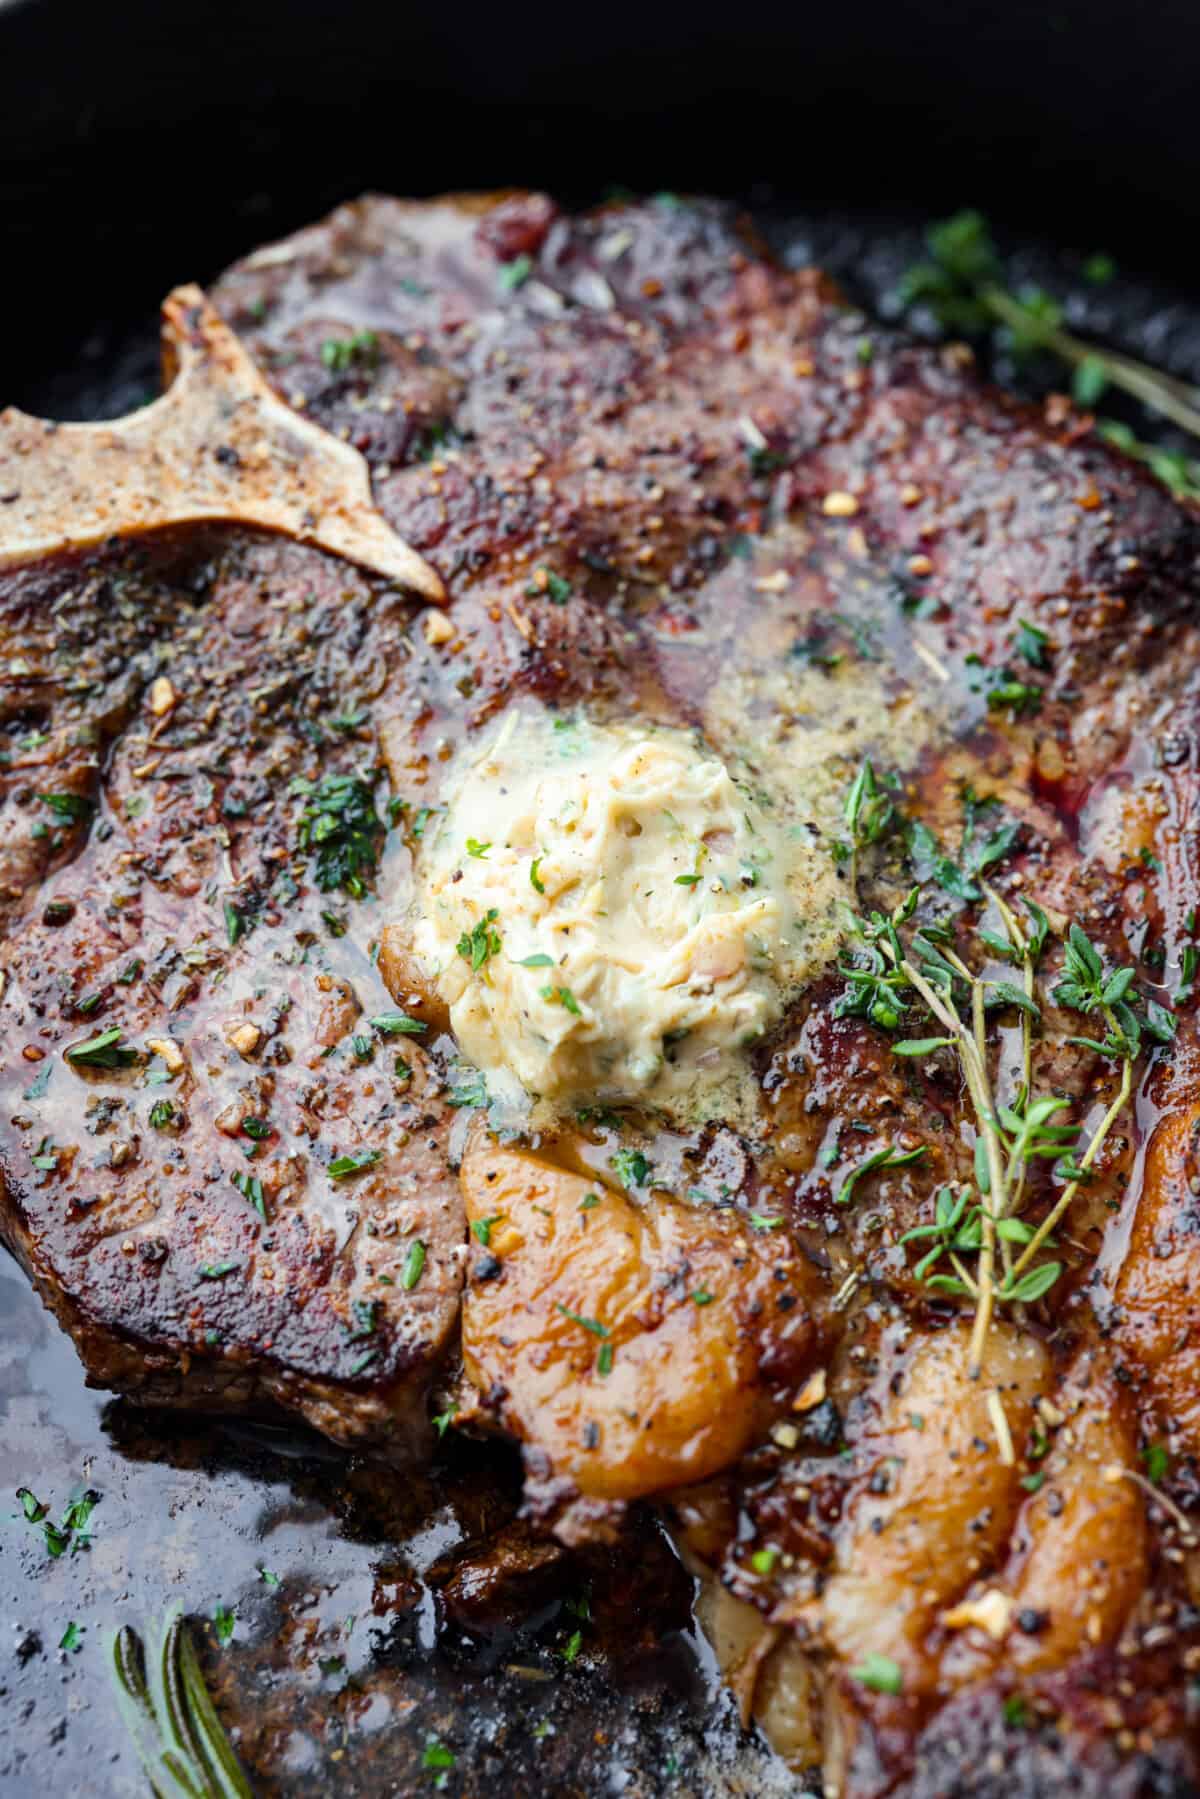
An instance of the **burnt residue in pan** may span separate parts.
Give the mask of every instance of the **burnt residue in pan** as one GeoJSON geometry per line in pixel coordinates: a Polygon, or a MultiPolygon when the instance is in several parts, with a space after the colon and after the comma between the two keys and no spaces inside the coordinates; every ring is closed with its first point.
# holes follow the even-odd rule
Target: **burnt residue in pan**
{"type": "MultiPolygon", "coordinates": [[[[296,1429],[151,1413],[86,1389],[74,1352],[12,1263],[0,1263],[0,1582],[6,1633],[0,1644],[0,1794],[140,1795],[145,1788],[116,1711],[102,1649],[115,1623],[155,1619],[176,1602],[191,1616],[204,1668],[260,1793],[418,1794],[443,1784],[456,1793],[784,1794],[802,1790],[756,1739],[744,1734],[691,1618],[692,1584],[655,1522],[646,1517],[616,1549],[573,1556],[527,1534],[517,1517],[518,1470],[508,1449],[447,1440],[435,1469],[411,1475],[373,1468],[296,1429]],[[23,1487],[58,1521],[80,1489],[98,1496],[85,1528],[61,1539],[24,1515],[23,1487]]],[[[1070,324],[1186,376],[1200,371],[1200,312],[1165,290],[1123,275],[1091,288],[1078,276],[1090,244],[1062,254],[1018,248],[1008,272],[1058,290],[1076,280],[1070,324]]],[[[920,229],[896,218],[776,217],[769,234],[789,262],[820,261],[860,300],[888,314],[900,272],[920,254],[920,229]]],[[[154,389],[157,351],[150,325],[141,331],[101,328],[88,355],[23,404],[56,416],[95,417],[124,412],[154,389]]],[[[1007,381],[1054,380],[1056,370],[999,366],[1007,381]]]]}

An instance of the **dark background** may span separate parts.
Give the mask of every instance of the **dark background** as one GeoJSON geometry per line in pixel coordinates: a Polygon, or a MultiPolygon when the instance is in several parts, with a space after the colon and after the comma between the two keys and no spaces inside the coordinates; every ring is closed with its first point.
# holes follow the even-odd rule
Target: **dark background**
{"type": "Polygon", "coordinates": [[[0,0],[0,193],[3,199],[0,397],[33,408],[64,399],[56,374],[90,348],[95,361],[177,281],[207,278],[235,255],[369,186],[418,195],[451,187],[530,183],[586,203],[614,185],[739,193],[811,215],[829,208],[929,215],[972,203],[1027,234],[1111,246],[1125,265],[1186,280],[1196,265],[1200,199],[1200,133],[1195,129],[1200,19],[1194,0],[1050,0],[860,0],[853,6],[760,0],[752,7],[609,0],[601,7],[345,0],[0,0]]]}

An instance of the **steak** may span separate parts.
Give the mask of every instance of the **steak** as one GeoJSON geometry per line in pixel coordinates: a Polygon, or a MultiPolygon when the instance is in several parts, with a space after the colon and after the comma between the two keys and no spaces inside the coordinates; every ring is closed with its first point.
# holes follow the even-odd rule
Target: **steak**
{"type": "MultiPolygon", "coordinates": [[[[854,314],[817,272],[783,270],[720,207],[659,201],[568,219],[542,196],[421,203],[368,198],[234,267],[211,296],[283,401],[366,457],[377,508],[446,583],[444,610],[305,545],[216,527],[55,557],[0,574],[6,745],[0,854],[6,1056],[0,1122],[4,1236],[77,1344],[91,1381],[155,1403],[290,1408],[341,1442],[425,1454],[432,1405],[525,1443],[530,1512],[569,1535],[598,1528],[629,1495],[656,1494],[700,1579],[733,1598],[748,1647],[730,1675],[797,1768],[824,1760],[828,1789],[850,1795],[1198,1791],[1190,1674],[1200,1663],[1193,1504],[1200,1426],[1191,1361],[1197,1279],[1197,1047],[1189,1002],[1196,958],[1197,520],[1061,399],[1029,410],[979,384],[962,347],[920,347],[854,314]],[[959,953],[985,878],[1013,910],[1026,894],[1050,917],[1049,967],[1061,977],[1070,923],[1172,1020],[1140,1044],[1128,1105],[1113,1054],[1058,1003],[1033,1032],[1026,1080],[1108,1134],[1057,1234],[1058,1282],[995,1320],[977,1379],[959,1291],[924,1284],[905,1238],[929,1225],[932,1194],[976,1180],[968,1095],[938,1044],[911,1058],[848,997],[844,968],[813,984],[757,1056],[758,1128],[676,1130],[591,1112],[540,1154],[590,1171],[636,1140],[646,1168],[631,1205],[716,1207],[697,1289],[682,1228],[662,1228],[632,1330],[662,1329],[625,1410],[620,1481],[600,1477],[616,1387],[588,1352],[541,1419],[546,1357],[568,1354],[536,1307],[596,1326],[570,1285],[583,1258],[508,1266],[472,1196],[498,1174],[519,1197],[522,1151],[490,1143],[478,1081],[387,941],[453,750],[515,700],[679,723],[767,768],[815,758],[848,785],[867,754],[904,826],[849,858],[847,901],[885,917],[915,881],[925,917],[959,953]],[[681,1492],[639,1445],[717,1327],[721,1464],[681,1492]],[[465,1306],[476,1387],[459,1380],[459,1313],[465,1306]]],[[[1020,1018],[1011,969],[990,1043],[1011,1062],[1020,1018]]],[[[1030,1174],[1026,1215],[1045,1217],[1057,1193],[1048,1156],[1030,1174]]],[[[536,1164],[573,1219],[583,1205],[545,1161],[536,1164]]]]}

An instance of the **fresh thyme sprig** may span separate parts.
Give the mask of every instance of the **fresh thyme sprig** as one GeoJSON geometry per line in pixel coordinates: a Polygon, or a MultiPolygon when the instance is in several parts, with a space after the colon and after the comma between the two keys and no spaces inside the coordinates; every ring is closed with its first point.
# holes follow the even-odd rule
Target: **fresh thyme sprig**
{"type": "MultiPolygon", "coordinates": [[[[908,1012],[918,1006],[939,1027],[937,1036],[903,1037],[892,1044],[895,1055],[915,1057],[954,1050],[970,1099],[976,1127],[974,1185],[941,1189],[935,1197],[933,1222],[908,1232],[902,1242],[928,1241],[915,1276],[935,1290],[972,1298],[976,1309],[969,1350],[970,1371],[977,1376],[996,1304],[1032,1303],[1050,1290],[1064,1271],[1061,1261],[1035,1261],[1071,1204],[1132,1093],[1133,1068],[1144,1038],[1168,1042],[1176,1024],[1173,1015],[1150,1001],[1141,1015],[1134,1010],[1134,969],[1110,966],[1078,925],[1072,925],[1064,944],[1062,976],[1052,993],[1058,1005],[1104,1020],[1104,1038],[1069,1038],[1120,1065],[1118,1092],[1078,1157],[1079,1124],[1063,1117],[1070,1107],[1065,1097],[1033,1091],[1033,1030],[1042,1018],[1037,973],[1051,936],[1050,920],[1036,902],[1025,900],[1021,917],[993,887],[981,880],[976,902],[960,894],[965,908],[985,900],[1000,920],[1001,932],[979,924],[974,935],[988,955],[1020,971],[1020,983],[975,969],[960,955],[956,930],[935,918],[921,922],[903,939],[923,896],[918,885],[891,912],[851,918],[853,956],[842,968],[847,985],[837,1007],[840,1014],[862,1016],[890,1033],[902,1025],[908,1012]],[[1016,1009],[1021,1030],[1021,1080],[1011,1103],[1001,1103],[995,1090],[987,1025],[989,1010],[1016,1009]],[[1065,1185],[1047,1217],[1036,1229],[1021,1217],[1029,1168],[1039,1160],[1051,1160],[1065,1185]]],[[[882,791],[866,763],[847,800],[845,816],[854,840],[852,867],[856,873],[864,801],[882,791]]],[[[887,1150],[860,1167],[891,1165],[887,1150]]],[[[848,1199],[852,1181],[837,1196],[848,1199]]],[[[884,829],[897,819],[893,808],[884,829]]]]}
{"type": "Polygon", "coordinates": [[[137,1633],[129,1626],[122,1627],[111,1641],[111,1667],[121,1712],[155,1799],[253,1799],[252,1791],[208,1693],[189,1632],[179,1611],[172,1609],[151,1638],[148,1655],[137,1633]]]}
{"type": "MultiPolygon", "coordinates": [[[[1085,341],[1064,328],[1062,305],[1040,289],[1026,288],[1016,294],[1004,285],[1002,266],[985,219],[975,210],[965,210],[931,227],[925,236],[931,258],[906,270],[898,291],[903,304],[924,304],[945,329],[976,337],[999,325],[1015,351],[1045,350],[1073,369],[1073,391],[1078,404],[1093,408],[1107,387],[1114,387],[1192,436],[1200,439],[1200,389],[1126,354],[1085,341]]],[[[1097,429],[1115,445],[1145,463],[1176,495],[1200,496],[1200,464],[1175,452],[1143,443],[1120,421],[1101,420],[1097,429]]]]}

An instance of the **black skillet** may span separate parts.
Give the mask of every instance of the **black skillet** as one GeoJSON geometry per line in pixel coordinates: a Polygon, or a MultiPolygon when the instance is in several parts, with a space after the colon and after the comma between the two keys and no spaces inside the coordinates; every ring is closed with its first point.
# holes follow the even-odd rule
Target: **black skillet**
{"type": "MultiPolygon", "coordinates": [[[[1106,291],[1076,296],[1073,320],[1195,380],[1200,374],[1200,307],[1180,297],[1196,293],[1200,142],[1195,126],[1200,20],[1193,4],[959,4],[760,5],[737,12],[613,0],[601,11],[300,1],[0,0],[0,401],[61,418],[124,410],[154,381],[156,302],[178,280],[208,278],[229,260],[368,186],[414,195],[456,187],[530,183],[587,204],[614,186],[724,192],[756,203],[791,257],[817,256],[872,303],[885,305],[922,220],[970,202],[1008,232],[1013,271],[1068,282],[1088,249],[1112,252],[1124,272],[1106,291]]],[[[175,1598],[195,1617],[202,1658],[261,1792],[369,1794],[452,1791],[717,1795],[800,1791],[740,1732],[689,1619],[690,1582],[649,1528],[633,1566],[560,1567],[524,1582],[519,1624],[491,1613],[476,1551],[513,1503],[514,1470],[451,1448],[434,1476],[403,1482],[350,1462],[304,1433],[148,1415],[85,1390],[74,1353],[10,1263],[0,1267],[0,1796],[136,1794],[143,1789],[112,1704],[101,1648],[108,1624],[154,1618],[175,1598]],[[14,1495],[27,1484],[58,1518],[79,1484],[98,1493],[90,1549],[54,1557],[14,1495]]]]}

